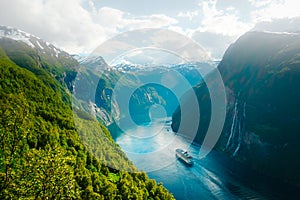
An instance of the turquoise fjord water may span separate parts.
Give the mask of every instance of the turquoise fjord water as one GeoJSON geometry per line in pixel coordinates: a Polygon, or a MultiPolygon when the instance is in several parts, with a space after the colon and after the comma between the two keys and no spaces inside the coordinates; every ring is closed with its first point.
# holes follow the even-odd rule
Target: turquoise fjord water
{"type": "Polygon", "coordinates": [[[197,159],[200,146],[195,144],[190,144],[185,139],[175,135],[170,128],[171,121],[162,119],[127,130],[115,140],[122,148],[138,168],[147,172],[150,177],[163,184],[170,192],[174,194],[175,198],[181,200],[187,199],[191,200],[208,199],[222,199],[220,200],[233,199],[299,199],[300,195],[299,188],[282,183],[259,174],[244,166],[221,153],[213,151],[203,159],[197,159]],[[180,148],[187,149],[194,158],[194,165],[189,167],[175,158],[175,148],[180,148]]]}

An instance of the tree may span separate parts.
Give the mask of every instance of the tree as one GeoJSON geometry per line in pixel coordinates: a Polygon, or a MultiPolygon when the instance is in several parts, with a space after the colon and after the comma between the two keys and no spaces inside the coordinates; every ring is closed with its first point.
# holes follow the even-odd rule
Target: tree
{"type": "Polygon", "coordinates": [[[0,190],[2,195],[4,190],[11,186],[13,172],[12,169],[24,148],[23,147],[25,143],[24,141],[26,136],[30,129],[31,124],[30,119],[29,110],[29,106],[23,94],[13,95],[15,94],[3,94],[2,92],[0,102],[0,164],[0,190]]]}
{"type": "Polygon", "coordinates": [[[78,191],[75,186],[74,170],[72,166],[75,162],[75,158],[67,154],[67,151],[60,147],[51,148],[48,144],[43,151],[43,149],[38,150],[36,149],[32,149],[26,153],[21,161],[22,165],[17,168],[15,176],[15,184],[19,186],[15,188],[14,187],[13,192],[19,196],[37,199],[69,199],[76,198],[76,196],[79,196],[78,191]]]}
{"type": "Polygon", "coordinates": [[[75,159],[70,156],[66,156],[66,150],[58,147],[52,148],[48,145],[43,149],[29,149],[26,141],[26,137],[31,129],[32,127],[32,119],[30,112],[29,104],[23,94],[13,95],[15,94],[1,94],[0,105],[0,170],[0,199],[4,199],[18,197],[27,197],[43,199],[49,199],[58,198],[62,199],[66,198],[75,197],[76,192],[75,187],[75,182],[73,170],[71,166],[75,159]]]}

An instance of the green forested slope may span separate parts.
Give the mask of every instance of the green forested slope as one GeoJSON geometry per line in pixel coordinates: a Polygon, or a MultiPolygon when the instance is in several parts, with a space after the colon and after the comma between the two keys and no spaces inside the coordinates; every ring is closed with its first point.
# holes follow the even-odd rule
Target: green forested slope
{"type": "MultiPolygon", "coordinates": [[[[4,51],[0,48],[0,178],[0,199],[173,199],[172,195],[164,188],[153,180],[148,179],[147,174],[137,171],[121,150],[112,140],[106,128],[91,118],[88,114],[77,112],[74,119],[70,104],[62,100],[62,96],[67,94],[48,85],[42,76],[37,76],[33,73],[19,66],[8,58],[4,51]],[[113,168],[127,169],[125,170],[117,170],[113,168]]],[[[51,80],[47,74],[47,79],[51,80]]]]}

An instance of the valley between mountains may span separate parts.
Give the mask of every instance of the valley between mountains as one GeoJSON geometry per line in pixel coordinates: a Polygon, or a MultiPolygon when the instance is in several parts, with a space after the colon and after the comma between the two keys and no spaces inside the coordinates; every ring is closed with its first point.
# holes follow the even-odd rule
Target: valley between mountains
{"type": "MultiPolygon", "coordinates": [[[[180,198],[168,182],[167,187],[151,178],[160,178],[156,173],[149,176],[136,167],[116,141],[121,138],[124,131],[137,125],[142,126],[151,124],[154,118],[159,119],[165,117],[169,119],[165,134],[173,135],[180,134],[198,146],[202,144],[211,120],[211,108],[212,104],[207,86],[199,71],[208,72],[205,79],[213,84],[218,69],[224,82],[227,100],[225,124],[220,137],[212,154],[226,164],[234,162],[234,166],[246,166],[255,175],[278,181],[279,185],[292,186],[291,199],[299,197],[296,191],[300,185],[300,159],[299,132],[300,126],[300,33],[278,33],[254,31],[246,33],[228,48],[220,62],[196,62],[151,66],[145,66],[132,63],[126,63],[109,66],[102,57],[83,57],[71,55],[37,37],[11,27],[0,26],[0,110],[1,114],[0,125],[0,199],[171,199],[180,198]],[[191,90],[195,93],[199,104],[200,116],[199,127],[193,138],[188,138],[190,132],[180,132],[181,118],[193,120],[188,113],[181,113],[181,105],[188,108],[191,104],[191,90]],[[190,87],[182,87],[180,92],[176,93],[163,85],[155,83],[172,76],[175,85],[183,85],[181,80],[185,80],[190,87]],[[114,97],[117,86],[120,93],[131,94],[127,104],[122,105],[114,97]],[[175,70],[180,76],[171,75],[175,70]]],[[[234,189],[232,185],[224,189],[229,194],[226,198],[235,196],[229,192],[234,189]]],[[[203,167],[201,173],[208,177],[209,171],[203,167]]],[[[217,162],[208,157],[208,163],[217,162]]],[[[284,196],[285,190],[278,197],[284,196]]],[[[147,134],[148,128],[142,131],[147,134]]]]}

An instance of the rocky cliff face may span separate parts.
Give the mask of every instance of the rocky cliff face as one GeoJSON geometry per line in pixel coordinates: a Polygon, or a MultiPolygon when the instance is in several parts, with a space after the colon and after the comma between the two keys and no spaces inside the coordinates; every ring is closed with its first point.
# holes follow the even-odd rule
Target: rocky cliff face
{"type": "MultiPolygon", "coordinates": [[[[300,35],[295,33],[291,34],[285,34],[257,32],[249,32],[240,38],[233,44],[228,49],[218,67],[224,81],[226,87],[228,104],[227,107],[227,115],[223,131],[216,148],[227,153],[236,159],[248,164],[254,168],[266,174],[299,183],[300,181],[300,175],[299,171],[300,165],[299,131],[300,125],[300,108],[298,104],[300,100],[300,35]]],[[[195,141],[201,143],[208,125],[210,112],[203,113],[202,119],[195,141]]],[[[206,85],[202,83],[195,88],[201,106],[206,106],[209,101],[208,95],[204,92],[206,85]]],[[[178,122],[180,112],[173,113],[173,129],[177,132],[178,122]]]]}

